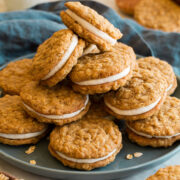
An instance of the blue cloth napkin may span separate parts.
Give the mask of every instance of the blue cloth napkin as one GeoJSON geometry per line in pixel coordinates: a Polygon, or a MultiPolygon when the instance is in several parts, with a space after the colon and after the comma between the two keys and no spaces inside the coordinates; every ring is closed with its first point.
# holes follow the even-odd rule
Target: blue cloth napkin
{"type": "MultiPolygon", "coordinates": [[[[21,56],[23,56],[36,51],[38,45],[51,36],[54,32],[66,27],[63,24],[59,15],[60,11],[66,9],[64,5],[65,1],[60,1],[62,2],[47,3],[39,5],[25,11],[12,12],[6,13],[0,13],[0,65],[1,65],[21,56]]],[[[91,7],[104,16],[115,26],[120,29],[123,34],[123,38],[120,41],[133,47],[136,53],[145,56],[155,56],[167,61],[172,64],[176,74],[180,75],[180,34],[176,33],[167,33],[160,31],[151,30],[143,27],[138,24],[134,21],[129,19],[122,19],[116,12],[109,8],[99,3],[91,1],[80,1],[85,5],[91,7]]]]}

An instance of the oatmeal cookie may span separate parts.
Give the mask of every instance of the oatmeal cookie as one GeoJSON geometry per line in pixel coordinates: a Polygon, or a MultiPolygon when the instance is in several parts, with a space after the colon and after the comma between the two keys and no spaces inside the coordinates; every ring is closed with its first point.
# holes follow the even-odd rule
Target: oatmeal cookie
{"type": "Polygon", "coordinates": [[[57,127],[51,132],[50,139],[49,150],[52,155],[60,161],[66,166],[73,168],[85,170],[91,170],[95,168],[102,167],[114,161],[115,157],[122,147],[122,137],[117,125],[113,121],[101,118],[93,119],[88,119],[84,118],[79,121],[61,127],[57,127]]]}
{"type": "Polygon", "coordinates": [[[106,110],[111,114],[119,119],[132,120],[136,120],[146,118],[151,116],[160,109],[160,108],[164,101],[166,97],[167,82],[160,72],[158,70],[155,75],[155,73],[146,69],[138,68],[133,71],[133,76],[129,82],[124,86],[119,88],[117,91],[112,91],[104,95],[104,101],[106,106],[106,110]]]}
{"type": "Polygon", "coordinates": [[[134,11],[135,7],[140,0],[116,0],[116,3],[117,5],[120,9],[122,11],[125,13],[130,14],[128,15],[133,15],[134,13],[134,11]]]}
{"type": "Polygon", "coordinates": [[[180,165],[176,165],[174,166],[168,166],[164,168],[159,169],[155,174],[147,178],[146,180],[160,180],[160,179],[164,180],[168,179],[166,180],[176,180],[180,179],[180,165]]]}
{"type": "Polygon", "coordinates": [[[70,74],[70,77],[73,83],[73,88],[74,90],[83,94],[90,94],[103,93],[107,92],[111,90],[116,90],[120,87],[124,86],[129,79],[131,78],[133,69],[134,69],[136,61],[136,57],[134,52],[132,48],[126,45],[121,43],[117,43],[114,48],[113,51],[105,52],[97,54],[93,54],[84,56],[79,59],[77,64],[73,69],[70,74]]]}
{"type": "Polygon", "coordinates": [[[136,5],[134,13],[134,18],[142,25],[149,28],[160,30],[168,32],[180,32],[180,8],[177,4],[170,0],[142,0],[136,5]]]}
{"type": "Polygon", "coordinates": [[[145,119],[134,121],[128,121],[126,122],[127,126],[127,132],[130,140],[131,140],[142,146],[149,146],[147,145],[154,147],[164,147],[171,146],[175,141],[180,140],[180,99],[174,97],[168,96],[165,101],[160,110],[152,116],[145,119]]]}
{"type": "Polygon", "coordinates": [[[122,36],[121,32],[116,28],[106,19],[102,16],[100,15],[94,10],[88,7],[83,5],[79,2],[68,2],[64,4],[68,9],[65,11],[61,11],[60,15],[64,24],[70,29],[76,33],[88,42],[97,45],[99,49],[103,51],[110,50],[112,47],[117,41],[118,38],[119,40],[122,36]]]}
{"type": "Polygon", "coordinates": [[[145,69],[149,69],[150,71],[154,71],[155,74],[157,69],[158,70],[163,74],[164,78],[165,77],[168,84],[168,88],[166,90],[168,95],[169,95],[173,94],[177,86],[177,80],[174,72],[172,66],[165,61],[159,59],[154,57],[145,57],[147,58],[142,58],[137,61],[139,66],[140,67],[145,69]]]}
{"type": "Polygon", "coordinates": [[[57,125],[61,125],[75,121],[79,119],[84,115],[85,115],[89,108],[90,104],[89,98],[88,95],[82,95],[74,92],[70,86],[63,82],[62,83],[50,88],[48,88],[39,84],[35,82],[26,85],[22,90],[20,94],[21,97],[23,102],[23,106],[25,110],[29,115],[38,119],[38,121],[48,123],[53,123],[57,125]]]}
{"type": "Polygon", "coordinates": [[[20,145],[27,144],[36,143],[42,138],[45,136],[48,130],[48,126],[46,124],[38,122],[27,114],[22,107],[21,101],[20,97],[16,95],[12,96],[8,95],[3,96],[5,97],[0,98],[0,142],[5,144],[14,145],[20,145]]]}
{"type": "Polygon", "coordinates": [[[33,77],[31,72],[32,70],[32,60],[30,59],[24,59],[13,62],[10,62],[5,68],[0,71],[0,86],[3,90],[3,93],[6,94],[15,95],[19,95],[22,87],[24,86],[33,80],[33,77]]]}
{"type": "Polygon", "coordinates": [[[85,47],[85,43],[82,39],[78,39],[77,35],[75,35],[72,31],[67,29],[63,29],[56,32],[48,39],[44,42],[38,47],[37,52],[33,59],[33,72],[35,80],[41,80],[41,84],[51,87],[55,85],[60,81],[61,81],[68,75],[72,68],[76,65],[77,61],[77,59],[81,56],[83,52],[83,48],[85,47]]]}

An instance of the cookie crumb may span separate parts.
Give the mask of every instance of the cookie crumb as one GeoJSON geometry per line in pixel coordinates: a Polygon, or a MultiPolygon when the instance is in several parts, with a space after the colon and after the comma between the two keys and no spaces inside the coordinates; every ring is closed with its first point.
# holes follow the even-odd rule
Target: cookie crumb
{"type": "Polygon", "coordinates": [[[135,156],[137,158],[142,156],[144,154],[140,152],[135,152],[134,154],[134,158],[135,156]]]}
{"type": "Polygon", "coordinates": [[[30,154],[33,153],[36,147],[35,146],[31,146],[28,148],[29,149],[25,151],[26,154],[30,154]]]}
{"type": "Polygon", "coordinates": [[[34,160],[30,160],[30,164],[35,165],[36,165],[36,161],[34,160]]]}
{"type": "Polygon", "coordinates": [[[133,155],[131,154],[127,154],[126,157],[126,159],[130,160],[133,159],[133,155]]]}

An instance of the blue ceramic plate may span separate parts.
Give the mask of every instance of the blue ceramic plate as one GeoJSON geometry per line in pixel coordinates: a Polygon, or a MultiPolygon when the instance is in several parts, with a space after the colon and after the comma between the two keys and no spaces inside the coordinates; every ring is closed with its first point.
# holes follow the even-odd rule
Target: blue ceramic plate
{"type": "MultiPolygon", "coordinates": [[[[29,155],[25,154],[25,150],[27,150],[30,145],[24,146],[16,147],[0,144],[0,157],[5,160],[14,165],[27,171],[41,175],[53,178],[63,179],[84,180],[84,179],[89,180],[94,179],[92,180],[99,179],[97,180],[104,179],[102,180],[111,179],[115,179],[129,175],[134,173],[138,170],[144,170],[151,167],[159,164],[167,160],[176,153],[180,150],[180,143],[178,142],[172,146],[168,148],[161,148],[141,147],[135,144],[130,142],[124,132],[124,125],[123,121],[120,121],[119,126],[123,134],[123,148],[117,156],[115,161],[109,165],[105,167],[96,169],[91,171],[81,171],[69,168],[64,166],[58,161],[52,157],[48,151],[48,140],[44,139],[37,144],[35,152],[29,155]],[[135,152],[142,152],[144,155],[139,158],[137,158],[130,160],[126,160],[125,156],[130,153],[134,153],[135,152]],[[29,164],[29,160],[36,160],[37,165],[33,165],[29,164]]],[[[178,87],[174,95],[180,99],[180,80],[178,77],[178,87]]],[[[25,57],[30,58],[34,55],[30,55],[25,57]]],[[[22,57],[20,58],[26,58],[22,57]]]]}

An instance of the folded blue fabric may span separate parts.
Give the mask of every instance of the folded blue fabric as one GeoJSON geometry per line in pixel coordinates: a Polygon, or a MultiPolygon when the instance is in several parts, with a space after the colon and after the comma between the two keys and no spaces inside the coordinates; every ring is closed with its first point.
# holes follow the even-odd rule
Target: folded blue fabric
{"type": "MultiPolygon", "coordinates": [[[[38,45],[42,43],[46,39],[50,37],[54,32],[65,27],[62,22],[58,12],[67,8],[64,7],[65,0],[60,2],[42,4],[34,7],[25,11],[12,12],[8,13],[0,13],[0,65],[1,65],[21,56],[23,56],[36,51],[38,45]]],[[[80,1],[84,4],[91,7],[104,16],[115,26],[120,29],[123,34],[123,38],[120,41],[133,47],[136,53],[145,56],[153,56],[158,57],[167,61],[173,65],[176,74],[180,75],[180,33],[166,33],[161,31],[157,31],[145,28],[141,26],[134,21],[129,19],[122,19],[116,12],[109,8],[99,3],[91,1],[80,1]]]]}

